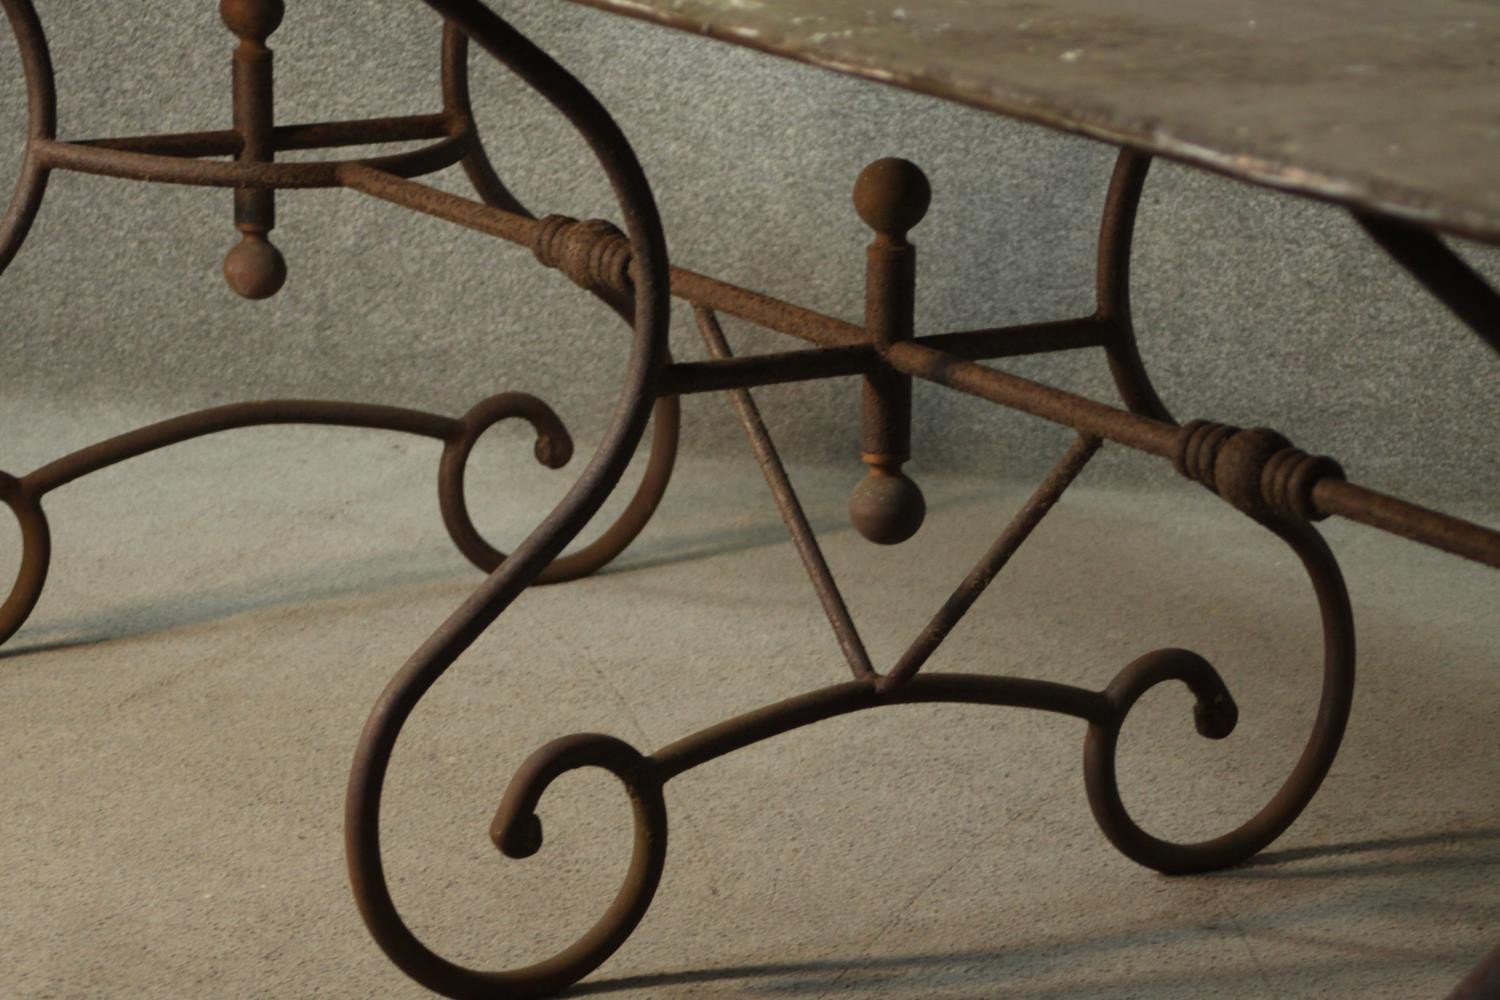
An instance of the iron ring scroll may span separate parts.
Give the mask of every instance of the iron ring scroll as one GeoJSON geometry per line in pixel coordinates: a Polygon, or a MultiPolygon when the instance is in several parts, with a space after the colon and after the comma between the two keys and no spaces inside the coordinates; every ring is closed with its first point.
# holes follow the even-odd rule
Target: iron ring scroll
{"type": "MultiPolygon", "coordinates": [[[[606,914],[599,937],[586,937],[548,962],[517,971],[483,971],[466,968],[437,955],[416,937],[400,916],[386,880],[380,846],[380,807],[385,776],[402,727],[428,689],[586,525],[621,479],[643,434],[656,400],[656,387],[667,360],[669,276],[664,235],[649,186],[627,140],[593,95],[553,60],[477,0],[423,0],[558,109],[589,144],[615,191],[633,256],[633,349],[615,416],[589,465],[562,501],[447,621],[421,646],[385,688],[365,725],[350,774],[345,811],[345,841],[351,887],[367,928],[388,957],[407,974],[429,988],[451,997],[530,997],[548,994],[592,971],[622,942],[630,927],[610,930],[619,913],[606,914]]],[[[647,795],[648,781],[626,782],[638,802],[637,821],[664,834],[652,837],[655,853],[665,850],[665,813],[659,799],[647,795]]],[[[599,756],[597,742],[585,762],[607,767],[618,760],[615,751],[599,756]]],[[[659,873],[661,858],[648,850],[642,871],[659,873]]],[[[626,910],[643,912],[649,893],[639,902],[625,890],[626,910]]]]}
{"type": "Polygon", "coordinates": [[[604,915],[573,945],[542,963],[505,974],[513,992],[483,994],[487,996],[546,996],[564,988],[607,959],[628,939],[648,910],[664,870],[669,830],[661,774],[655,762],[619,739],[602,734],[586,733],[558,738],[535,752],[515,774],[498,806],[490,828],[490,838],[496,848],[512,860],[532,857],[543,845],[543,827],[535,810],[548,787],[565,773],[587,767],[600,768],[614,775],[623,785],[631,802],[634,830],[632,854],[622,886],[604,915]]]}
{"type": "Polygon", "coordinates": [[[1197,695],[1196,720],[1200,733],[1210,738],[1224,738],[1234,727],[1238,712],[1223,685],[1203,658],[1184,650],[1159,650],[1138,659],[1123,670],[1104,692],[1113,710],[1105,720],[1091,722],[1085,746],[1084,772],[1087,795],[1095,820],[1111,843],[1131,860],[1167,874],[1201,873],[1242,863],[1273,841],[1291,825],[1315,794],[1335,758],[1349,718],[1355,678],[1355,648],[1352,610],[1338,565],[1320,534],[1307,523],[1287,519],[1262,522],[1296,552],[1311,580],[1319,604],[1323,636],[1323,676],[1315,724],[1296,765],[1277,793],[1255,816],[1227,834],[1199,843],[1177,844],[1154,837],[1135,823],[1120,798],[1115,765],[1119,734],[1132,706],[1148,689],[1168,680],[1184,680],[1197,695]]]}
{"type": "MultiPolygon", "coordinates": [[[[508,418],[522,418],[538,432],[533,452],[537,462],[550,469],[561,469],[571,461],[575,444],[562,421],[547,403],[527,393],[507,392],[483,400],[454,422],[452,432],[446,437],[438,474],[439,507],[445,527],[456,548],[477,568],[489,574],[510,557],[485,539],[472,519],[465,488],[467,466],[475,444],[485,431],[508,418]]],[[[664,397],[654,403],[652,443],[646,469],[630,501],[606,530],[577,551],[557,556],[535,579],[537,585],[560,583],[588,576],[610,562],[631,544],[651,518],[665,493],[675,462],[680,422],[680,406],[677,397],[664,397]]]]}
{"type": "Polygon", "coordinates": [[[552,408],[536,397],[521,393],[504,393],[489,398],[476,405],[456,423],[454,432],[445,443],[440,463],[438,481],[440,508],[446,528],[458,549],[479,567],[492,572],[506,557],[482,538],[471,518],[465,494],[465,472],[473,447],[484,432],[506,418],[521,418],[531,424],[537,435],[533,450],[536,460],[549,469],[561,469],[571,460],[574,446],[570,435],[552,408]]]}

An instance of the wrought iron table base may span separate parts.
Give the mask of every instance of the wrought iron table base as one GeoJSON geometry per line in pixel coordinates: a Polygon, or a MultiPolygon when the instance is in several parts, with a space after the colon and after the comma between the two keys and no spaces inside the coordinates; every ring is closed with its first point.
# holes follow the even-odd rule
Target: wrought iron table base
{"type": "MultiPolygon", "coordinates": [[[[1241,863],[1281,835],[1311,799],[1334,759],[1348,719],[1354,683],[1354,630],[1348,598],[1335,558],[1310,522],[1335,513],[1500,568],[1500,533],[1349,483],[1337,462],[1302,452],[1274,431],[1195,421],[1179,427],[1158,399],[1136,350],[1129,300],[1130,239],[1150,157],[1122,150],[1110,186],[1099,239],[1096,312],[1063,321],[918,337],[914,329],[915,250],[905,237],[925,213],[930,193],[920,170],[903,160],[880,160],[860,174],[855,207],[876,234],[868,249],[866,322],[852,324],[670,265],[651,191],[627,141],[594,96],[540,50],[475,0],[424,0],[444,18],[442,111],[433,115],[289,126],[273,125],[270,35],[282,19],[280,0],[223,0],[220,13],[240,41],[234,57],[234,130],[72,142],[57,140],[52,69],[43,31],[29,0],[0,0],[19,44],[29,95],[29,138],[20,181],[0,228],[0,271],[13,259],[38,209],[50,171],[63,169],[142,180],[234,188],[238,242],[225,261],[226,280],[248,298],[275,294],[286,274],[285,261],[270,241],[277,188],[345,187],[519,244],[607,303],[634,329],[633,351],[615,418],[585,471],[552,513],[508,556],[482,539],[463,499],[465,463],[476,438],[497,421],[517,416],[535,427],[537,460],[555,469],[569,462],[573,444],[557,415],[535,396],[502,392],[455,418],[384,406],[300,400],[253,402],[210,409],[124,434],[17,477],[0,472],[0,495],[23,529],[22,567],[0,611],[0,643],[18,630],[36,605],[47,574],[51,536],[41,500],[49,491],[115,462],[204,434],[257,424],[308,423],[384,428],[443,440],[438,489],[445,526],[463,554],[490,575],[394,676],[366,723],[347,788],[346,847],[353,893],[371,934],[395,963],[420,983],[451,997],[533,997],[553,994],[591,972],[626,940],[648,908],[665,864],[668,824],[662,789],[675,776],[739,748],[830,717],[887,705],[952,702],[1036,708],[1086,720],[1084,772],[1089,803],[1102,832],[1125,856],[1164,873],[1195,873],[1241,863]],[[729,394],[854,677],[729,720],[647,755],[606,734],[576,734],[545,745],[522,765],[498,805],[489,836],[507,857],[527,858],[543,846],[538,806],[552,780],[579,767],[601,767],[620,779],[632,804],[636,839],[626,880],[602,918],[574,944],[547,961],[511,971],[472,971],[433,953],[405,925],[390,896],[381,860],[379,813],[386,769],[404,722],[427,690],[526,587],[590,574],[623,550],[651,518],[676,460],[680,395],[712,391],[729,394]],[[1323,632],[1323,679],[1315,726],[1293,771],[1262,811],[1225,835],[1190,845],[1160,840],[1138,825],[1122,804],[1114,772],[1118,734],[1135,701],[1157,684],[1179,680],[1193,692],[1198,732],[1219,740],[1236,727],[1235,702],[1213,665],[1189,650],[1159,649],[1129,663],[1103,691],[1016,677],[918,671],[1106,440],[1163,457],[1280,537],[1303,561],[1319,605],[1323,632]],[[1078,438],[896,664],[883,674],[873,666],[748,390],[756,385],[847,376],[863,378],[862,457],[869,471],[850,499],[850,517],[864,536],[886,545],[910,538],[925,516],[921,490],[901,471],[910,454],[911,379],[918,378],[1073,428],[1078,438]],[[588,142],[616,192],[625,228],[557,216],[536,219],[512,197],[491,167],[474,126],[466,75],[470,38],[558,108],[588,142]],[[1124,409],[977,364],[981,360],[1083,348],[1103,349],[1124,409]],[[655,414],[649,468],[624,512],[602,536],[574,555],[559,556],[614,490],[655,414]],[[812,343],[811,349],[741,358],[732,356],[716,314],[725,313],[812,343]],[[710,359],[673,364],[666,349],[669,295],[691,301],[710,359]],[[431,139],[420,149],[371,159],[276,163],[277,151],[431,139]],[[481,200],[456,197],[410,179],[457,164],[466,171],[481,200]]],[[[1487,341],[1500,350],[1500,298],[1433,235],[1382,218],[1360,217],[1373,238],[1487,341]]]]}

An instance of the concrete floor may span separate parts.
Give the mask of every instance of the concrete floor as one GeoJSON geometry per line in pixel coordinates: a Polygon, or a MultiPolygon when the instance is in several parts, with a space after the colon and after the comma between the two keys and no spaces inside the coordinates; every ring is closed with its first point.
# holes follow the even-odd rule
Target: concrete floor
{"type": "MultiPolygon", "coordinates": [[[[1441,997],[1500,935],[1500,575],[1346,523],[1325,529],[1344,563],[1360,628],[1360,683],[1348,740],[1321,793],[1290,831],[1250,866],[1205,877],[1167,879],[1119,857],[1093,826],[1082,791],[1081,723],[1017,710],[922,705],[831,720],[721,760],[672,782],[669,864],[654,907],[631,942],[573,994],[618,997],[1441,997]]],[[[7,997],[417,997],[424,993],[386,962],[362,928],[345,884],[340,825],[346,771],[362,721],[389,676],[479,579],[446,542],[433,499],[437,446],[382,434],[275,427],[190,443],[83,480],[48,498],[56,552],[51,583],[32,620],[0,655],[0,993],[7,997]]],[[[506,861],[486,841],[487,822],[513,769],[542,742],[580,729],[612,733],[647,751],[729,715],[844,678],[842,663],[749,456],[685,461],[656,520],[617,565],[593,579],[527,593],[432,691],[403,736],[387,793],[387,861],[397,900],[418,932],[448,957],[493,968],[537,959],[572,939],[612,897],[629,849],[627,805],[610,779],[586,772],[562,779],[543,804],[548,846],[529,862],[506,861]]],[[[1242,707],[1239,731],[1212,745],[1194,734],[1185,693],[1159,688],[1133,714],[1123,742],[1122,783],[1131,809],[1164,836],[1204,836],[1247,818],[1283,779],[1307,732],[1318,681],[1316,612],[1294,558],[1271,537],[1162,467],[1160,491],[1138,493],[1080,481],[930,667],[1020,673],[1099,687],[1140,652],[1173,644],[1197,649],[1220,667],[1242,707]]],[[[842,519],[842,501],[858,470],[793,469],[876,660],[890,663],[1029,490],[1027,483],[956,477],[925,481],[933,513],[918,542],[890,551],[863,544],[842,519]]],[[[524,444],[497,432],[478,456],[470,490],[494,539],[518,539],[572,477],[520,465],[524,444]]],[[[12,402],[1,406],[13,436],[0,464],[18,473],[134,420],[12,402]]],[[[0,573],[14,572],[14,528],[0,526],[0,573]]]]}

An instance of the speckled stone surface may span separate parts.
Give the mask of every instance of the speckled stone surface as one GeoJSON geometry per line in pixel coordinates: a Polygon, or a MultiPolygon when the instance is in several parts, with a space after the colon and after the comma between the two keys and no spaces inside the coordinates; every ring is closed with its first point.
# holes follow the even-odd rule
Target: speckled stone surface
{"type": "Polygon", "coordinates": [[[1471,0],[1250,0],[1230,3],[1171,0],[935,0],[579,0],[593,6],[669,24],[853,74],[1165,155],[1266,184],[1365,207],[1500,242],[1500,85],[1500,8],[1471,0]]]}

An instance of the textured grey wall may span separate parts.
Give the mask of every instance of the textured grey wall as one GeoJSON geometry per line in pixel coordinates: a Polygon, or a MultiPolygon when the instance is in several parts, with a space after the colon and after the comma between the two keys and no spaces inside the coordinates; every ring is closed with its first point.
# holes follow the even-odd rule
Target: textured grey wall
{"type": "MultiPolygon", "coordinates": [[[[586,444],[596,439],[613,401],[626,339],[614,320],[526,253],[344,192],[283,193],[277,239],[292,267],[286,290],[266,304],[235,300],[217,273],[233,237],[229,194],[56,174],[30,241],[0,284],[5,350],[0,393],[166,413],[212,402],[282,395],[361,398],[459,412],[493,390],[526,389],[549,399],[586,444]]],[[[860,166],[884,154],[914,158],[932,177],[935,205],[913,237],[922,250],[918,329],[928,333],[1081,314],[1090,309],[1094,227],[1113,154],[1103,146],[555,1],[499,4],[499,9],[598,92],[633,141],[657,192],[674,261],[838,315],[859,316],[865,234],[847,198],[860,166]]],[[[1378,254],[1342,212],[1159,163],[1144,201],[1136,254],[1136,299],[1143,352],[1165,399],[1179,416],[1276,425],[1304,447],[1340,456],[1358,480],[1425,499],[1485,507],[1500,493],[1500,376],[1495,357],[1378,254]]],[[[229,38],[211,0],[116,3],[38,0],[57,63],[63,137],[221,127],[227,122],[229,38]]],[[[280,121],[436,110],[438,22],[420,3],[293,2],[276,36],[280,121]]],[[[614,216],[606,187],[581,143],[552,111],[501,72],[476,60],[475,102],[493,159],[514,190],[537,212],[614,216]]],[[[1057,429],[929,387],[918,388],[915,466],[1027,472],[1048,462],[1066,436],[1057,429]]],[[[855,463],[856,387],[848,382],[764,389],[761,402],[790,459],[855,463]]],[[[1015,362],[1012,370],[1110,397],[1102,357],[1091,354],[1015,362]]],[[[689,453],[742,447],[724,401],[707,396],[686,402],[689,453]]],[[[0,41],[0,142],[19,148],[25,99],[14,46],[0,41]]],[[[1161,476],[1160,463],[1119,456],[1103,464],[1116,477],[1161,476]]],[[[740,352],[787,342],[731,323],[731,337],[740,352]]],[[[673,336],[679,358],[702,356],[682,312],[673,336]]],[[[1500,254],[1466,250],[1488,275],[1500,278],[1500,254]]],[[[464,191],[457,172],[437,182],[464,191]]],[[[7,191],[15,157],[1,163],[7,191]]]]}

